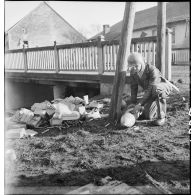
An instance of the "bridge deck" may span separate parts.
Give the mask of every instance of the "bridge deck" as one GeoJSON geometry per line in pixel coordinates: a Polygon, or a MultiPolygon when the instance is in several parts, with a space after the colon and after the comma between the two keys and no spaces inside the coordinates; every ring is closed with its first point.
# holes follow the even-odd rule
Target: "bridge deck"
{"type": "MultiPolygon", "coordinates": [[[[78,72],[80,73],[74,72],[65,72],[67,73],[62,72],[58,73],[52,72],[38,72],[40,73],[34,72],[5,72],[5,78],[11,80],[13,80],[17,82],[22,82],[26,83],[31,82],[49,84],[53,85],[59,82],[74,82],[93,83],[113,83],[114,76],[115,74],[114,72],[110,73],[99,74],[95,73],[91,73],[82,72],[84,73],[78,72]]],[[[127,77],[127,83],[129,79],[127,77]]]]}

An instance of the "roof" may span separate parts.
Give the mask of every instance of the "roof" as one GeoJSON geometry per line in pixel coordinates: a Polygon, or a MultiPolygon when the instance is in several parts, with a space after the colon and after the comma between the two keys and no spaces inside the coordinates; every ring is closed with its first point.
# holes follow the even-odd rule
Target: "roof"
{"type": "Polygon", "coordinates": [[[59,14],[49,5],[44,1],[42,2],[34,9],[28,14],[25,16],[15,24],[6,31],[6,33],[16,26],[17,25],[23,20],[29,16],[30,14],[41,6],[43,5],[49,7],[57,16],[63,20],[65,24],[69,26],[81,37],[85,40],[86,40],[86,37],[85,37],[78,31],[70,24],[59,14]]]}
{"type": "MultiPolygon", "coordinates": [[[[190,7],[189,6],[189,2],[171,2],[166,4],[166,17],[167,23],[176,22],[189,18],[190,7]]],[[[157,24],[157,6],[155,6],[148,9],[140,11],[135,13],[134,30],[134,31],[139,30],[146,28],[147,28],[158,25],[157,24]]],[[[110,27],[110,32],[105,35],[105,40],[111,41],[111,40],[115,39],[119,39],[122,27],[122,21],[119,22],[110,27]]],[[[103,34],[103,32],[101,32],[89,39],[96,39],[98,36],[103,34]]]]}

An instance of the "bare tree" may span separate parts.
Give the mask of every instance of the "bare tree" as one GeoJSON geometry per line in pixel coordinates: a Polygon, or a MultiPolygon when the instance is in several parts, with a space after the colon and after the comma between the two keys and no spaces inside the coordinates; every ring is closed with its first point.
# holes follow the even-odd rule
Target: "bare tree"
{"type": "Polygon", "coordinates": [[[102,25],[98,24],[91,24],[90,27],[91,31],[92,32],[90,33],[95,35],[101,32],[102,30],[102,25]]]}
{"type": "Polygon", "coordinates": [[[102,26],[99,24],[91,24],[88,28],[80,27],[78,29],[79,32],[84,36],[88,38],[90,38],[90,37],[95,35],[101,32],[102,30],[102,26]]]}

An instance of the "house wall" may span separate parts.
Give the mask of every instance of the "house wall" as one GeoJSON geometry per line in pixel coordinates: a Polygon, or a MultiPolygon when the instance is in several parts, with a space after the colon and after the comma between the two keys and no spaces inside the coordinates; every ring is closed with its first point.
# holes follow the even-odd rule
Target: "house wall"
{"type": "Polygon", "coordinates": [[[184,23],[179,23],[173,26],[175,26],[175,44],[173,44],[173,48],[174,47],[180,48],[188,46],[189,48],[189,29],[188,27],[187,35],[185,38],[186,27],[186,23],[182,22],[184,23]]]}
{"type": "MultiPolygon", "coordinates": [[[[182,21],[184,22],[181,22],[169,24],[166,26],[170,28],[175,28],[175,43],[174,43],[171,45],[175,48],[178,48],[189,47],[189,35],[190,31],[189,28],[189,24],[187,28],[187,32],[186,36],[187,35],[185,38],[186,27],[186,22],[182,21]]],[[[148,33],[147,34],[146,36],[155,36],[157,35],[157,31],[155,31],[155,34],[153,34],[152,30],[156,30],[157,29],[153,27],[154,28],[142,29],[144,30],[134,31],[133,34],[133,38],[137,38],[140,37],[142,32],[148,33]]]]}
{"type": "Polygon", "coordinates": [[[17,49],[22,47],[22,43],[19,47],[18,43],[20,38],[21,40],[24,36],[23,29],[25,29],[26,33],[26,38],[29,42],[29,47],[33,47],[50,46],[54,44],[54,41],[57,41],[57,44],[66,44],[78,42],[82,42],[83,38],[82,36],[69,25],[58,15],[49,7],[44,3],[42,3],[38,8],[34,10],[28,15],[20,21],[12,28],[8,31],[9,39],[9,49],[17,49]]]}

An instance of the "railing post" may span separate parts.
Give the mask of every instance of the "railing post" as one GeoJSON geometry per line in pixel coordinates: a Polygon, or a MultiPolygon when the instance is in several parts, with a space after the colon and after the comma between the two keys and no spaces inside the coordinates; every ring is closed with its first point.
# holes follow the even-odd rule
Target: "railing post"
{"type": "Polygon", "coordinates": [[[100,36],[98,37],[97,46],[97,57],[98,71],[99,74],[103,74],[104,70],[103,55],[103,49],[101,43],[102,37],[100,36]]]}
{"type": "Polygon", "coordinates": [[[23,50],[24,64],[24,70],[26,73],[28,69],[27,58],[27,53],[23,44],[23,50]]]}
{"type": "Polygon", "coordinates": [[[171,35],[172,31],[172,30],[168,28],[166,30],[166,50],[165,54],[166,52],[165,57],[166,55],[165,60],[165,77],[167,80],[171,80],[172,73],[171,73],[172,57],[172,33],[171,35]]]}
{"type": "Polygon", "coordinates": [[[59,63],[59,57],[57,48],[56,43],[56,41],[54,41],[54,50],[55,64],[56,72],[57,74],[60,70],[59,63]]]}

